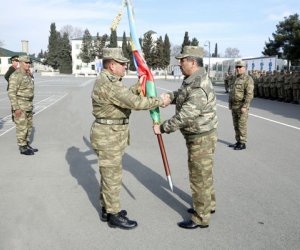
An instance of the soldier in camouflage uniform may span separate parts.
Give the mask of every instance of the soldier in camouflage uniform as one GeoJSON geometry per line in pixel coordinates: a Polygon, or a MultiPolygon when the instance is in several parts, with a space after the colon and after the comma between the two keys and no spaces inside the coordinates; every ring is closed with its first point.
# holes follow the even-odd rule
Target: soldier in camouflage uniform
{"type": "Polygon", "coordinates": [[[284,78],[284,87],[285,97],[284,101],[289,103],[290,102],[292,101],[292,87],[291,80],[292,76],[290,71],[287,71],[284,78]]]}
{"type": "Polygon", "coordinates": [[[275,69],[270,77],[270,99],[272,100],[276,100],[277,98],[277,89],[276,85],[277,75],[277,71],[276,72],[275,69]]]}
{"type": "Polygon", "coordinates": [[[198,227],[203,228],[208,227],[211,215],[215,210],[216,204],[215,193],[213,185],[213,166],[215,149],[217,138],[217,131],[216,98],[212,84],[203,66],[203,57],[204,53],[203,48],[195,46],[185,46],[182,53],[176,57],[180,62],[181,71],[185,77],[181,86],[177,91],[168,93],[172,99],[172,104],[176,104],[176,114],[170,119],[165,121],[160,125],[155,125],[153,127],[155,134],[166,133],[170,133],[180,129],[185,139],[188,152],[188,162],[190,185],[192,196],[193,208],[188,209],[188,213],[192,213],[192,219],[178,223],[180,227],[188,229],[193,229],[198,227]]]}
{"type": "Polygon", "coordinates": [[[17,143],[19,147],[20,153],[26,155],[35,155],[33,154],[39,150],[31,147],[29,143],[32,130],[33,107],[34,89],[34,82],[31,75],[30,69],[31,61],[29,56],[20,56],[19,59],[19,68],[13,72],[9,79],[8,95],[11,103],[12,110],[14,121],[16,125],[16,129],[17,143]]]}
{"type": "Polygon", "coordinates": [[[295,72],[295,73],[291,79],[292,85],[293,101],[292,103],[297,104],[299,104],[300,81],[300,74],[299,72],[295,72]]]}
{"type": "Polygon", "coordinates": [[[261,99],[262,98],[264,97],[263,86],[264,79],[265,75],[265,71],[261,72],[261,73],[258,79],[258,95],[261,99]]]}
{"type": "Polygon", "coordinates": [[[281,70],[280,74],[277,75],[276,84],[278,97],[278,101],[280,101],[280,102],[284,100],[284,72],[285,71],[281,70]]]}
{"type": "Polygon", "coordinates": [[[102,208],[101,220],[108,221],[109,226],[125,229],[131,229],[137,227],[137,222],[130,220],[126,217],[127,212],[120,207],[120,192],[122,180],[122,159],[126,146],[129,145],[129,117],[132,109],[137,110],[150,110],[160,106],[167,106],[170,102],[169,97],[165,96],[167,98],[143,97],[140,93],[140,86],[138,83],[129,90],[123,85],[121,81],[127,67],[126,64],[129,60],[123,56],[121,48],[105,48],[103,51],[103,62],[104,68],[96,81],[91,95],[93,108],[93,113],[95,120],[91,128],[91,133],[90,137],[92,146],[99,159],[99,169],[101,177],[100,196],[100,201],[102,208]]]}
{"type": "Polygon", "coordinates": [[[248,114],[250,103],[253,98],[253,91],[254,85],[253,80],[250,76],[245,74],[245,61],[237,61],[236,64],[237,77],[235,83],[231,87],[229,98],[229,108],[232,112],[233,122],[235,134],[236,143],[228,146],[232,147],[236,150],[241,150],[246,149],[247,133],[247,124],[248,114]]]}
{"type": "Polygon", "coordinates": [[[266,74],[263,79],[263,86],[264,98],[269,99],[270,97],[270,79],[271,73],[268,71],[267,70],[266,74]]]}

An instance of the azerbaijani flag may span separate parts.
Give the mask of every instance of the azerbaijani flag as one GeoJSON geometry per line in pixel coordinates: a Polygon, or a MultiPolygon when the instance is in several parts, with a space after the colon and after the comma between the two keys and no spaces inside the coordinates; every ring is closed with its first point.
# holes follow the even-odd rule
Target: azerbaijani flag
{"type": "MultiPolygon", "coordinates": [[[[143,57],[141,48],[138,37],[137,36],[136,28],[133,11],[133,8],[130,0],[126,0],[126,4],[128,16],[130,30],[131,46],[133,54],[135,66],[137,70],[138,75],[142,80],[141,84],[142,88],[142,91],[143,95],[149,97],[153,97],[157,96],[156,89],[153,76],[143,57]]],[[[154,108],[156,109],[150,110],[150,114],[152,119],[154,123],[159,124],[160,124],[160,115],[159,108],[154,108]]]]}

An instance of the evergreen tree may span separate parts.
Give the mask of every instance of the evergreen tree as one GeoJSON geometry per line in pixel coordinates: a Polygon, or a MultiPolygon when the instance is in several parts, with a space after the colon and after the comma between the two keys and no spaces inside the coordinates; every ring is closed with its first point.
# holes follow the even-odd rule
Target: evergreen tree
{"type": "Polygon", "coordinates": [[[213,55],[212,53],[212,57],[218,57],[218,46],[216,42],[215,47],[215,49],[213,55]]]}
{"type": "Polygon", "coordinates": [[[95,55],[96,56],[100,59],[104,58],[103,57],[103,48],[105,48],[106,43],[108,39],[108,35],[106,34],[105,34],[101,36],[100,37],[98,32],[97,34],[94,47],[95,55]]]}
{"type": "Polygon", "coordinates": [[[143,50],[145,60],[147,64],[150,68],[153,67],[154,62],[153,43],[152,34],[149,32],[148,32],[144,34],[144,39],[142,41],[142,52],[143,50]]]}
{"type": "Polygon", "coordinates": [[[286,58],[288,61],[288,65],[292,62],[292,65],[300,65],[300,22],[298,13],[284,18],[284,21],[279,22],[276,26],[277,30],[273,33],[272,32],[273,39],[269,38],[269,42],[266,42],[264,50],[262,53],[269,56],[277,55],[281,58],[286,58]]]}
{"type": "Polygon", "coordinates": [[[59,65],[59,49],[60,45],[59,42],[61,37],[59,32],[57,32],[55,23],[51,23],[50,28],[50,35],[48,41],[48,50],[46,60],[46,64],[47,64],[53,67],[53,69],[58,69],[59,65]]]}
{"type": "Polygon", "coordinates": [[[170,63],[171,47],[171,43],[170,43],[168,35],[166,34],[164,38],[164,67],[163,67],[164,69],[168,67],[170,63]]]}
{"type": "Polygon", "coordinates": [[[191,41],[189,40],[189,36],[187,30],[185,33],[183,42],[181,48],[181,54],[183,51],[184,46],[188,46],[191,45],[191,41]]]}
{"type": "Polygon", "coordinates": [[[164,58],[165,60],[164,55],[164,45],[162,37],[161,36],[157,39],[156,44],[156,45],[153,51],[154,52],[152,58],[153,58],[152,67],[154,69],[163,69],[164,67],[164,58]]]}
{"type": "Polygon", "coordinates": [[[129,66],[129,70],[134,71],[136,70],[133,59],[133,54],[131,46],[129,40],[127,43],[127,49],[129,56],[129,61],[130,59],[129,66]]]}
{"type": "Polygon", "coordinates": [[[122,49],[124,57],[129,58],[129,53],[126,34],[127,33],[123,32],[122,47],[122,49]]]}
{"type": "Polygon", "coordinates": [[[60,73],[69,74],[73,73],[72,72],[72,55],[71,57],[72,50],[70,42],[68,33],[64,32],[63,36],[60,41],[59,63],[59,69],[60,73]]]}
{"type": "Polygon", "coordinates": [[[116,48],[118,47],[117,40],[117,31],[115,30],[111,30],[110,41],[109,45],[108,47],[112,48],[116,48]]]}
{"type": "Polygon", "coordinates": [[[192,40],[190,45],[193,46],[198,46],[199,44],[199,40],[198,42],[197,38],[194,37],[192,40]]]}
{"type": "Polygon", "coordinates": [[[81,59],[84,63],[89,63],[95,60],[95,54],[93,40],[88,29],[87,28],[84,32],[82,43],[81,51],[79,55],[81,59]]]}

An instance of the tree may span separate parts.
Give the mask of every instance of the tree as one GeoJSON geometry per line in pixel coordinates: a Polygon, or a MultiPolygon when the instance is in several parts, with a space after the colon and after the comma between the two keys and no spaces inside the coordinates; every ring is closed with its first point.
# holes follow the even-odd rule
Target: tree
{"type": "Polygon", "coordinates": [[[62,34],[64,35],[63,36],[60,41],[59,65],[59,69],[60,73],[71,74],[72,72],[72,55],[71,57],[72,50],[69,38],[69,36],[66,32],[62,34]]]}
{"type": "Polygon", "coordinates": [[[193,46],[198,46],[199,44],[199,40],[198,42],[197,38],[193,38],[190,45],[193,46]]]}
{"type": "Polygon", "coordinates": [[[279,58],[284,58],[288,60],[288,67],[291,61],[291,65],[300,65],[300,22],[298,13],[288,17],[284,17],[284,20],[280,22],[276,27],[276,32],[272,33],[273,39],[269,38],[269,42],[265,43],[264,51],[262,53],[265,55],[271,56],[278,55],[279,58]]]}
{"type": "Polygon", "coordinates": [[[212,57],[218,57],[219,56],[218,53],[218,46],[216,42],[215,47],[215,49],[213,55],[212,53],[212,57]]]}
{"type": "Polygon", "coordinates": [[[112,48],[116,48],[118,47],[117,40],[117,31],[115,30],[111,30],[110,41],[110,42],[108,46],[108,47],[112,48]]]}
{"type": "Polygon", "coordinates": [[[95,54],[93,40],[88,29],[87,28],[84,32],[82,43],[81,51],[79,55],[81,59],[84,63],[89,63],[95,60],[95,54]]]}
{"type": "Polygon", "coordinates": [[[232,58],[236,58],[240,57],[239,53],[241,52],[236,48],[232,48],[228,47],[227,49],[226,47],[225,53],[225,57],[232,58]]]}
{"type": "Polygon", "coordinates": [[[122,49],[124,57],[129,58],[129,53],[130,51],[128,49],[127,39],[126,34],[127,33],[123,32],[122,45],[122,49]]]}
{"type": "Polygon", "coordinates": [[[60,34],[61,33],[57,32],[55,23],[51,23],[50,28],[50,35],[48,41],[48,50],[46,60],[46,64],[47,64],[53,67],[53,69],[58,69],[59,65],[59,50],[60,46],[59,42],[61,38],[60,34]]]}
{"type": "Polygon", "coordinates": [[[152,55],[153,53],[153,57],[152,68],[155,69],[163,69],[164,67],[164,45],[162,37],[161,36],[157,39],[156,44],[156,45],[154,49],[152,55]]]}
{"type": "Polygon", "coordinates": [[[97,33],[95,42],[94,47],[95,56],[96,56],[100,59],[104,58],[103,57],[103,48],[105,48],[106,43],[108,39],[108,35],[106,34],[105,34],[101,36],[99,36],[99,33],[97,33]]]}
{"type": "Polygon", "coordinates": [[[191,41],[189,40],[189,36],[187,30],[185,33],[183,42],[181,48],[181,52],[183,52],[183,50],[184,46],[188,46],[191,45],[191,41]]]}
{"type": "Polygon", "coordinates": [[[150,68],[153,67],[154,63],[154,55],[153,51],[154,49],[152,35],[150,32],[148,32],[144,34],[144,37],[142,41],[142,52],[143,50],[145,60],[147,64],[150,68]]]}
{"type": "Polygon", "coordinates": [[[168,35],[166,34],[164,38],[164,67],[163,67],[164,69],[168,67],[170,63],[171,47],[170,41],[168,35]]]}
{"type": "Polygon", "coordinates": [[[60,29],[61,36],[62,34],[62,37],[64,33],[67,33],[70,40],[71,39],[78,38],[83,36],[84,32],[80,28],[74,27],[71,25],[66,25],[64,26],[60,29]]]}
{"type": "Polygon", "coordinates": [[[172,46],[171,51],[171,56],[174,57],[180,54],[181,52],[181,46],[177,45],[173,45],[175,46],[172,46]]]}

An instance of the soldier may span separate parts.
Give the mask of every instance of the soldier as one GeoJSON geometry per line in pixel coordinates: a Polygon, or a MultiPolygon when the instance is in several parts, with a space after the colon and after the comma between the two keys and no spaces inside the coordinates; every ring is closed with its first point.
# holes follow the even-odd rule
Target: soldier
{"type": "Polygon", "coordinates": [[[292,86],[293,98],[293,102],[291,103],[298,104],[299,104],[300,81],[300,74],[299,72],[295,72],[294,76],[291,78],[292,86]]]}
{"type": "MultiPolygon", "coordinates": [[[[19,67],[19,56],[17,55],[15,55],[10,58],[12,64],[7,71],[5,75],[6,76],[4,76],[8,83],[9,83],[9,78],[14,71],[19,67]]],[[[7,84],[7,91],[9,87],[7,84]]]]}
{"type": "Polygon", "coordinates": [[[192,219],[178,223],[179,226],[186,229],[205,228],[209,226],[210,216],[215,210],[216,203],[213,185],[213,177],[212,173],[215,149],[217,138],[216,127],[217,129],[216,98],[212,84],[203,66],[204,49],[196,46],[185,46],[182,53],[175,58],[180,60],[181,71],[185,77],[181,86],[178,91],[168,93],[170,96],[173,104],[176,104],[176,114],[168,120],[164,121],[161,125],[155,125],[153,127],[155,134],[166,133],[170,133],[180,129],[185,139],[188,152],[188,165],[193,207],[187,210],[192,214],[192,219]]]}
{"type": "Polygon", "coordinates": [[[236,64],[237,77],[234,84],[231,86],[229,98],[229,109],[232,110],[233,125],[234,125],[236,143],[228,146],[232,147],[236,150],[241,150],[246,149],[247,133],[247,124],[248,114],[250,103],[253,98],[253,92],[254,84],[253,80],[250,76],[245,74],[245,61],[237,61],[236,64]]]}
{"type": "Polygon", "coordinates": [[[282,102],[284,98],[284,70],[282,70],[281,69],[280,74],[277,75],[276,84],[277,91],[278,97],[278,101],[282,102]]]}
{"type": "Polygon", "coordinates": [[[253,78],[254,84],[254,97],[258,97],[258,87],[259,73],[255,70],[253,71],[252,71],[250,76],[253,78]]]}
{"type": "Polygon", "coordinates": [[[92,146],[99,159],[99,169],[101,177],[100,196],[100,201],[102,208],[101,221],[107,221],[109,226],[124,229],[131,229],[137,227],[137,222],[126,218],[127,212],[120,209],[120,193],[122,178],[122,159],[126,146],[129,145],[129,117],[132,109],[139,110],[153,109],[160,106],[164,107],[170,103],[169,97],[165,95],[165,98],[147,97],[140,96],[140,84],[135,85],[129,91],[121,82],[127,68],[126,63],[130,61],[122,55],[122,48],[105,48],[103,51],[103,65],[104,67],[96,81],[91,95],[93,108],[93,113],[95,120],[91,128],[91,140],[92,146]]]}
{"type": "Polygon", "coordinates": [[[229,77],[228,73],[225,73],[224,81],[225,93],[228,93],[229,85],[229,77]]]}
{"type": "Polygon", "coordinates": [[[265,75],[265,71],[262,71],[258,79],[258,95],[259,97],[264,98],[263,85],[265,75]]]}
{"type": "Polygon", "coordinates": [[[270,97],[270,72],[268,71],[267,70],[266,74],[263,79],[263,86],[264,98],[269,99],[270,97]]]}
{"type": "Polygon", "coordinates": [[[270,99],[272,100],[276,100],[277,98],[277,89],[276,85],[277,75],[277,71],[276,73],[275,69],[270,77],[270,99]]]}
{"type": "Polygon", "coordinates": [[[13,119],[16,125],[16,131],[17,141],[19,148],[21,154],[28,155],[34,155],[34,152],[38,152],[38,149],[32,148],[29,143],[32,130],[33,108],[34,88],[34,84],[33,80],[31,76],[30,69],[31,61],[29,56],[19,56],[19,68],[10,76],[9,81],[8,95],[10,100],[13,114],[13,119]]]}
{"type": "Polygon", "coordinates": [[[290,102],[292,101],[292,91],[291,80],[292,76],[290,72],[291,71],[287,71],[284,78],[284,89],[285,97],[284,101],[289,103],[290,102]]]}

